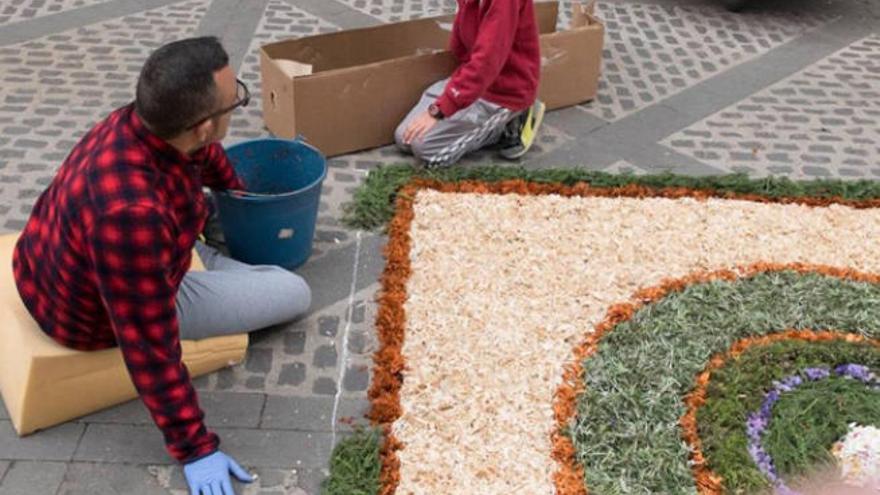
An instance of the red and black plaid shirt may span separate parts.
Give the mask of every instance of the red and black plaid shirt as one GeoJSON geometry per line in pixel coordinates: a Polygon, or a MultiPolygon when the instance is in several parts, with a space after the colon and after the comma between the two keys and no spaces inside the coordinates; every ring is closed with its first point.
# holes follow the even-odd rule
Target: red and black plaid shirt
{"type": "Polygon", "coordinates": [[[97,350],[119,345],[136,388],[159,428],[163,431],[168,451],[178,460],[185,461],[211,453],[218,448],[219,438],[208,430],[186,367],[182,363],[175,300],[178,288],[190,264],[192,248],[209,214],[202,185],[218,189],[242,187],[220,144],[215,143],[188,157],[149,131],[129,105],[114,112],[85,135],[65,161],[51,184],[35,204],[29,221],[16,246],[13,263],[19,294],[43,330],[61,345],[80,350],[97,350]]]}

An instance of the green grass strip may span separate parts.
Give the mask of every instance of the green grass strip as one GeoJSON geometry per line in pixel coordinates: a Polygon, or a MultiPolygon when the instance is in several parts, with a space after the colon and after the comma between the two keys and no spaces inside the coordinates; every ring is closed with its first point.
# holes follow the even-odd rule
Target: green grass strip
{"type": "MultiPolygon", "coordinates": [[[[859,363],[880,370],[880,349],[870,344],[840,341],[814,342],[788,340],[751,348],[713,373],[707,389],[706,404],[698,410],[697,416],[702,447],[710,469],[724,478],[728,493],[753,494],[769,488],[769,484],[752,460],[747,450],[748,441],[744,427],[748,413],[759,409],[765,394],[773,382],[801,372],[809,367],[823,367],[831,369],[840,364],[859,363]]],[[[828,449],[846,433],[850,422],[862,424],[880,424],[880,391],[872,391],[863,384],[838,377],[803,384],[791,393],[784,394],[774,407],[771,423],[764,444],[782,478],[788,481],[834,462],[828,449]]]]}
{"type": "Polygon", "coordinates": [[[716,176],[694,177],[666,173],[662,174],[637,176],[626,174],[614,174],[578,168],[533,170],[520,167],[485,166],[479,167],[455,167],[439,170],[425,170],[406,165],[386,165],[371,171],[364,182],[356,191],[352,202],[345,205],[343,221],[350,227],[370,230],[385,225],[393,217],[395,197],[400,188],[415,178],[424,178],[452,182],[471,180],[491,182],[513,179],[519,179],[539,183],[553,183],[571,185],[580,182],[588,182],[596,187],[615,187],[633,184],[660,188],[667,187],[684,187],[745,194],[757,194],[768,197],[837,197],[856,200],[880,198],[880,182],[865,180],[854,181],[830,180],[795,181],[785,178],[768,178],[752,179],[744,174],[716,176]]]}
{"type": "Polygon", "coordinates": [[[381,469],[381,462],[379,453],[381,438],[379,431],[375,429],[357,429],[353,435],[340,442],[334,449],[330,461],[330,476],[322,482],[321,491],[322,495],[375,495],[379,489],[379,477],[381,469]]]}
{"type": "Polygon", "coordinates": [[[732,282],[720,281],[695,285],[643,308],[629,321],[620,325],[602,339],[594,356],[584,361],[585,393],[579,398],[578,415],[568,431],[575,445],[578,459],[585,469],[586,484],[592,494],[692,494],[696,491],[688,464],[688,449],[682,440],[678,422],[686,408],[681,398],[694,386],[695,377],[713,354],[727,350],[737,340],[792,328],[837,329],[875,338],[880,334],[880,286],[818,275],[781,272],[761,274],[732,282]]]}

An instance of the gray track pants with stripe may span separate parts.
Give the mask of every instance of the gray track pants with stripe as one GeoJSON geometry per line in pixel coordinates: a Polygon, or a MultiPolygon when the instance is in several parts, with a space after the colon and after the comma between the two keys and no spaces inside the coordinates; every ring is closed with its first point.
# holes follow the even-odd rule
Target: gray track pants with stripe
{"type": "Polygon", "coordinates": [[[398,127],[395,133],[395,142],[404,152],[411,153],[423,161],[428,168],[446,167],[453,164],[466,154],[497,142],[509,120],[516,116],[515,112],[482,99],[478,100],[470,106],[459,111],[450,117],[439,121],[423,138],[407,146],[403,141],[403,135],[411,121],[426,110],[442,93],[449,79],[444,79],[432,85],[425,91],[420,100],[398,127]]]}
{"type": "Polygon", "coordinates": [[[292,320],[306,312],[311,304],[311,290],[303,278],[278,266],[250,265],[228,258],[201,242],[196,242],[196,248],[207,271],[190,271],[184,276],[176,298],[176,305],[181,338],[196,340],[216,336],[257,330],[292,320]]]}

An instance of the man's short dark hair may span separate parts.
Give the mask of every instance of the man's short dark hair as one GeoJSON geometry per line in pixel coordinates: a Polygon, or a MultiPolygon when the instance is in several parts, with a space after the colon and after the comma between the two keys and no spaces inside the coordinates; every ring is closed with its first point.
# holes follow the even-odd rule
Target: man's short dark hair
{"type": "Polygon", "coordinates": [[[229,64],[229,56],[216,37],[199,37],[181,40],[164,45],[151,54],[142,68],[137,84],[135,110],[140,117],[155,134],[164,139],[173,138],[221,105],[213,74],[229,64]]]}

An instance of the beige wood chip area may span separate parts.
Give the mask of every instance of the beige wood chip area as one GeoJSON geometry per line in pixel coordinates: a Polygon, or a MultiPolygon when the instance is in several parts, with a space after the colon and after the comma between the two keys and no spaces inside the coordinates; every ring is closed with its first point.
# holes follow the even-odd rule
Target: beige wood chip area
{"type": "Polygon", "coordinates": [[[758,262],[804,262],[850,267],[869,272],[880,272],[880,210],[857,210],[842,206],[821,208],[724,200],[599,198],[544,196],[453,194],[422,190],[416,199],[412,235],[412,274],[407,286],[405,358],[408,366],[400,396],[403,413],[393,430],[405,447],[398,453],[401,464],[398,494],[553,494],[552,474],[556,468],[550,456],[550,434],[553,428],[552,398],[574,345],[582,341],[613,303],[627,300],[638,288],[657,284],[664,278],[758,262]]]}

